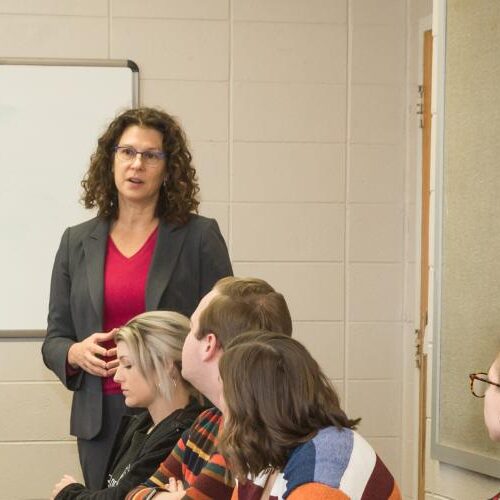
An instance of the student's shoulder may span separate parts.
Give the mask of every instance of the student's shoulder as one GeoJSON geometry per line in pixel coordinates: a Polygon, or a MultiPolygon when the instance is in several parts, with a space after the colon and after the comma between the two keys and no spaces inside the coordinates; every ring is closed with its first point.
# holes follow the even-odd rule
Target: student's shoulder
{"type": "Polygon", "coordinates": [[[317,432],[315,436],[305,443],[297,447],[292,454],[291,458],[302,461],[307,459],[312,453],[315,457],[319,453],[326,452],[328,456],[332,457],[331,449],[342,450],[343,454],[349,454],[353,451],[354,440],[359,438],[366,443],[362,437],[354,431],[348,428],[339,428],[331,426],[322,429],[317,432]]]}
{"type": "Polygon", "coordinates": [[[215,441],[217,437],[222,420],[222,413],[217,408],[213,407],[201,412],[190,427],[183,436],[183,438],[196,442],[201,441],[215,441]]]}
{"type": "Polygon", "coordinates": [[[354,430],[347,428],[339,428],[332,426],[320,430],[304,447],[301,451],[303,455],[310,454],[312,449],[316,461],[325,463],[329,463],[339,476],[345,474],[348,468],[363,469],[370,470],[374,467],[377,460],[376,454],[372,446],[358,433],[354,430]],[[335,449],[335,453],[331,452],[335,449]]]}
{"type": "Polygon", "coordinates": [[[217,426],[221,423],[222,419],[222,413],[219,409],[215,407],[211,407],[202,411],[195,420],[192,427],[201,426],[210,426],[217,425],[217,426]]]}
{"type": "Polygon", "coordinates": [[[321,430],[308,442],[300,446],[295,450],[285,468],[285,477],[288,481],[288,487],[292,490],[306,483],[320,483],[335,489],[342,483],[342,490],[349,498],[356,497],[360,491],[365,493],[372,498],[389,499],[397,500],[401,498],[399,490],[393,476],[368,442],[354,430],[346,428],[327,427],[321,430]]]}
{"type": "Polygon", "coordinates": [[[305,443],[298,446],[292,453],[284,469],[284,476],[288,483],[290,491],[303,484],[313,482],[320,482],[332,486],[339,484],[351,462],[354,444],[357,434],[349,428],[337,428],[332,426],[319,430],[315,436],[305,443]]]}

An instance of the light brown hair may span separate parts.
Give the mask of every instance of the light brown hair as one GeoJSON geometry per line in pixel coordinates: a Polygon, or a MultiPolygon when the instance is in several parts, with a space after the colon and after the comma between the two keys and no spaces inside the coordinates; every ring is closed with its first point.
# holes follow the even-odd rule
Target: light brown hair
{"type": "Polygon", "coordinates": [[[256,278],[227,277],[220,280],[215,284],[214,289],[218,294],[214,296],[200,316],[199,323],[199,329],[196,335],[199,340],[209,333],[214,333],[223,348],[236,336],[243,332],[251,330],[261,330],[265,329],[274,331],[290,336],[292,332],[292,322],[289,310],[283,295],[277,292],[264,280],[256,278]]]}
{"type": "Polygon", "coordinates": [[[87,209],[97,207],[99,215],[115,219],[118,215],[118,200],[112,167],[114,160],[114,148],[127,128],[134,125],[145,128],[157,130],[162,136],[163,150],[166,154],[166,184],[161,184],[156,211],[156,216],[169,222],[183,224],[187,222],[191,212],[197,212],[199,203],[197,196],[199,191],[195,169],[191,163],[192,156],[188,148],[185,135],[181,127],[173,117],[161,110],[144,107],[125,111],[113,120],[98,141],[97,149],[91,158],[90,166],[81,183],[83,189],[82,202],[87,209]]]}
{"type": "Polygon", "coordinates": [[[168,311],[149,311],[136,316],[125,325],[119,329],[115,335],[115,342],[123,341],[127,346],[133,359],[143,377],[147,380],[157,384],[158,389],[165,399],[170,400],[173,393],[173,386],[178,383],[183,383],[193,396],[198,397],[198,392],[192,388],[190,384],[181,377],[181,370],[182,348],[186,337],[189,332],[190,324],[188,318],[176,312],[168,311]]]}
{"type": "Polygon", "coordinates": [[[220,360],[219,367],[227,413],[218,448],[238,478],[244,481],[248,474],[255,476],[264,470],[274,469],[282,470],[287,463],[290,453],[297,445],[307,442],[323,428],[330,426],[341,428],[354,428],[359,421],[349,419],[341,408],[337,394],[329,380],[304,346],[296,340],[280,334],[268,332],[250,332],[238,337],[229,345],[220,360]]]}

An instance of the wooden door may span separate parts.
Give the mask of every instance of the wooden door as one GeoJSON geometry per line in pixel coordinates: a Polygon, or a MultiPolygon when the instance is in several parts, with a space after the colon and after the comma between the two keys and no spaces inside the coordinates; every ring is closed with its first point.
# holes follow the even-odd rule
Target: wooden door
{"type": "Polygon", "coordinates": [[[426,440],[427,356],[424,351],[425,336],[428,317],[429,269],[429,215],[430,193],[430,166],[431,132],[432,52],[432,32],[427,30],[424,34],[423,67],[423,84],[421,88],[421,110],[422,144],[421,217],[420,306],[420,313],[419,328],[417,332],[417,365],[420,369],[419,386],[419,426],[418,449],[418,500],[424,500],[425,494],[425,460],[426,440]]]}

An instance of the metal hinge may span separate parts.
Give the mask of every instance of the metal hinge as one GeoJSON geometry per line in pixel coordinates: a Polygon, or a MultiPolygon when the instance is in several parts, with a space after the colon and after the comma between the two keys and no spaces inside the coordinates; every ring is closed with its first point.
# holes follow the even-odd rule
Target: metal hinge
{"type": "Polygon", "coordinates": [[[420,329],[415,329],[415,359],[416,367],[420,369],[422,364],[423,350],[423,341],[420,329]]]}
{"type": "Polygon", "coordinates": [[[424,125],[423,120],[423,106],[424,86],[422,85],[418,85],[418,99],[416,107],[416,114],[419,115],[419,125],[422,130],[424,125]]]}

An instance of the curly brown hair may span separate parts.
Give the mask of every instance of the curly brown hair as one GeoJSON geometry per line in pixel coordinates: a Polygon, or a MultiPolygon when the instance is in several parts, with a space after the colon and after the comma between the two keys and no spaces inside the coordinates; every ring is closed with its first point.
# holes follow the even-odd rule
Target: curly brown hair
{"type": "Polygon", "coordinates": [[[163,138],[163,149],[166,154],[166,166],[168,174],[166,178],[166,184],[161,185],[156,211],[156,216],[167,221],[181,225],[188,221],[190,213],[198,211],[199,200],[196,198],[199,191],[195,169],[191,163],[192,156],[188,148],[185,134],[181,127],[173,117],[158,109],[144,107],[128,110],[122,113],[113,120],[98,141],[97,149],[91,158],[90,166],[81,183],[84,191],[81,199],[86,208],[98,207],[98,214],[104,217],[116,219],[118,215],[118,197],[112,168],[114,157],[114,148],[127,128],[134,125],[154,129],[161,133],[163,138]]]}
{"type": "Polygon", "coordinates": [[[242,334],[231,342],[218,363],[223,387],[223,392],[227,413],[219,443],[219,450],[239,480],[244,481],[250,473],[253,477],[266,470],[283,470],[294,447],[311,440],[319,430],[329,426],[354,429],[360,419],[349,419],[341,408],[339,399],[334,388],[315,360],[300,342],[284,334],[262,331],[242,334]]]}

